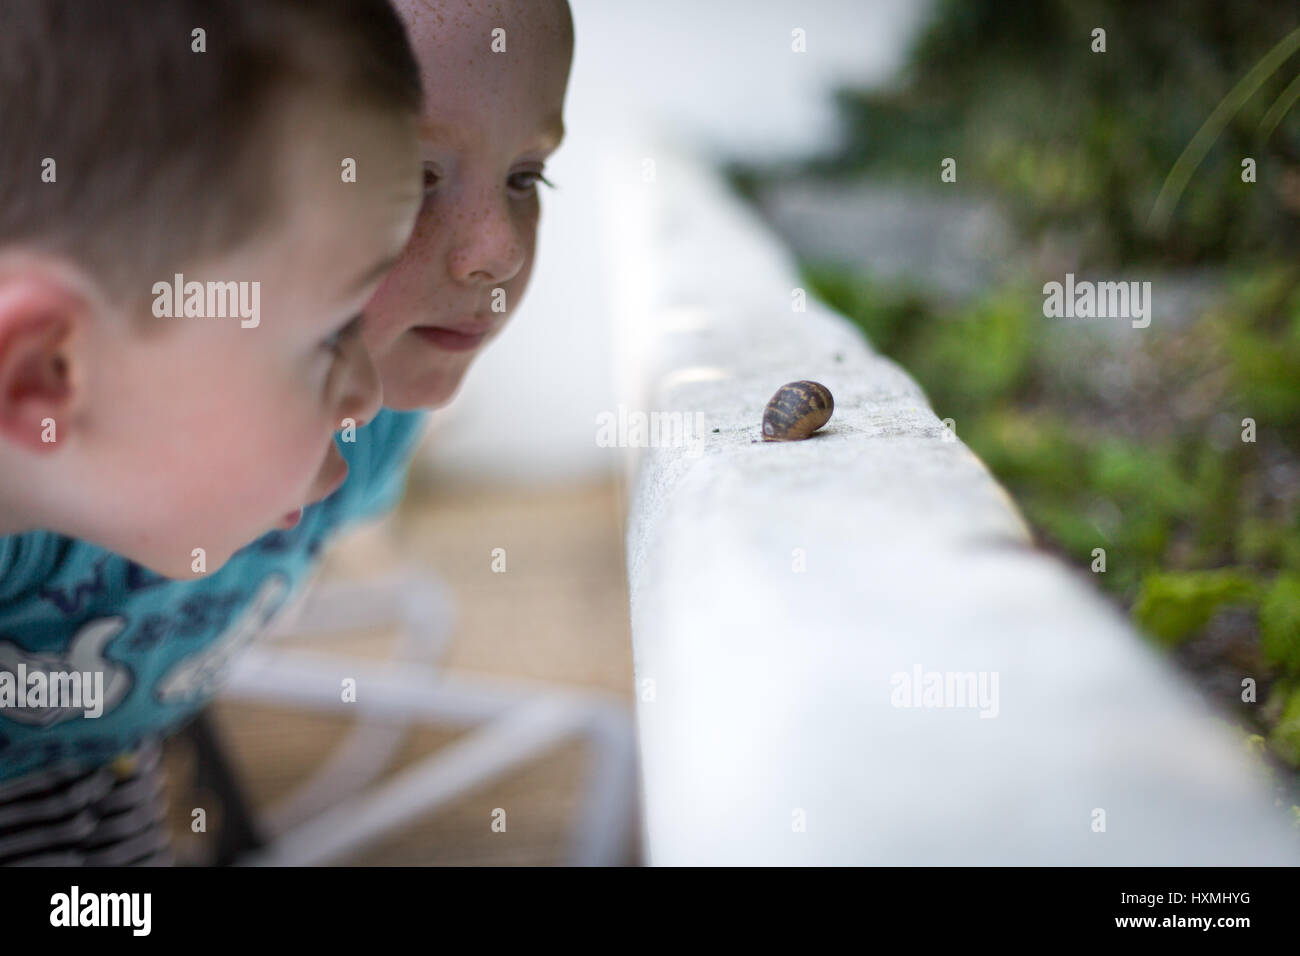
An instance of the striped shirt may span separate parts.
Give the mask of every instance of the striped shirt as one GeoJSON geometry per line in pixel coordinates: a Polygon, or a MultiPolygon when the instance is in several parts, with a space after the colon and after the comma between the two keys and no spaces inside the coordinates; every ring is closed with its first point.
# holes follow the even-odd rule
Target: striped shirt
{"type": "Polygon", "coordinates": [[[161,744],[157,738],[151,738],[107,764],[89,769],[68,763],[46,768],[0,784],[0,865],[83,866],[172,865],[174,860],[167,829],[163,774],[160,766],[161,744]]]}

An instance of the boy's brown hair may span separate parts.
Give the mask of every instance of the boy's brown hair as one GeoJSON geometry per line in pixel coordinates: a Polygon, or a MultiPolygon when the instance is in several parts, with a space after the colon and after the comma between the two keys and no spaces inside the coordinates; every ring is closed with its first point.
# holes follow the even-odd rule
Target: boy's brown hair
{"type": "Polygon", "coordinates": [[[422,100],[419,71],[400,19],[385,0],[0,0],[0,253],[16,247],[65,257],[91,272],[109,294],[125,302],[138,301],[174,264],[227,250],[254,233],[276,214],[274,160],[283,141],[274,129],[280,106],[304,89],[352,106],[417,114],[422,100]]]}

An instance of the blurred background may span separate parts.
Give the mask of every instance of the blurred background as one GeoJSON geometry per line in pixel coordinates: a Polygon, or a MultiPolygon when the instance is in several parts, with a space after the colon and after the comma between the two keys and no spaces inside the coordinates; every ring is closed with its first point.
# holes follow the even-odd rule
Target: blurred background
{"type": "MultiPolygon", "coordinates": [[[[459,611],[444,667],[611,691],[633,704],[620,451],[595,445],[596,415],[615,408],[598,187],[599,158],[617,137],[651,125],[714,163],[798,255],[808,290],[855,321],[876,349],[902,364],[1021,506],[1040,545],[1086,573],[1103,547],[1107,569],[1092,579],[1155,645],[1165,650],[1271,770],[1280,798],[1300,806],[1300,259],[1300,54],[1300,10],[1291,4],[1205,0],[1144,4],[1097,0],[956,0],[928,3],[851,0],[572,0],[578,42],[566,116],[569,138],[547,171],[560,188],[546,196],[534,283],[507,331],[476,364],[455,403],[436,413],[399,513],[332,554],[325,579],[361,580],[412,563],[449,584],[459,611]],[[1069,273],[1083,280],[1152,282],[1152,324],[1044,318],[1042,286],[1069,273]],[[490,572],[491,551],[502,546],[511,557],[508,574],[490,572]],[[1258,704],[1242,703],[1241,675],[1259,680],[1258,704]],[[941,181],[943,159],[955,159],[956,182],[941,181]],[[1255,182],[1243,182],[1242,159],[1254,159],[1255,182]],[[1243,418],[1254,420],[1254,441],[1243,441],[1243,418]]],[[[390,864],[560,863],[585,754],[578,743],[556,750],[385,841],[355,862],[390,864]],[[496,806],[514,807],[509,834],[491,833],[486,816],[496,806]]],[[[253,801],[264,806],[305,776],[346,733],[348,719],[221,702],[215,714],[253,801]]],[[[457,733],[424,728],[411,736],[394,769],[448,745],[457,733]]],[[[347,632],[312,647],[383,657],[385,636],[347,632]]],[[[176,742],[169,753],[181,791],[194,755],[176,742]]],[[[642,860],[632,840],[623,862],[642,860]]]]}
{"type": "Polygon", "coordinates": [[[732,179],[798,252],[809,289],[858,323],[876,348],[905,367],[1022,507],[1041,545],[1084,571],[1093,569],[1095,547],[1106,549],[1107,569],[1092,576],[1155,644],[1166,650],[1271,766],[1281,797],[1295,806],[1300,762],[1300,134],[1300,8],[1273,3],[944,0],[909,45],[904,68],[883,87],[843,87],[834,94],[843,138],[835,147],[791,163],[732,162],[732,179]],[[1126,319],[1045,319],[1043,284],[1078,279],[1151,281],[1151,326],[1137,329],[1126,319]],[[1243,703],[1242,677],[1258,680],[1258,702],[1243,703]],[[940,161],[956,158],[956,183],[940,182],[940,161]],[[1106,52],[1093,51],[1102,28],[1106,52]]]}

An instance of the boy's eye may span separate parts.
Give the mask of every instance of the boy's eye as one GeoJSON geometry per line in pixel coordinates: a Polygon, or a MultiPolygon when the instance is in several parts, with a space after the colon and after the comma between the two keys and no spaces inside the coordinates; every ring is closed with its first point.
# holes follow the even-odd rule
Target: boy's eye
{"type": "Polygon", "coordinates": [[[359,313],[352,318],[349,322],[326,339],[322,346],[336,354],[340,354],[343,342],[359,330],[362,317],[359,313]]]}
{"type": "Polygon", "coordinates": [[[553,184],[543,176],[541,170],[524,170],[511,175],[508,180],[509,189],[522,193],[530,193],[535,191],[536,185],[539,181],[554,189],[553,184]]]}
{"type": "Polygon", "coordinates": [[[423,172],[424,188],[426,192],[435,188],[441,178],[436,170],[426,165],[423,172]]]}

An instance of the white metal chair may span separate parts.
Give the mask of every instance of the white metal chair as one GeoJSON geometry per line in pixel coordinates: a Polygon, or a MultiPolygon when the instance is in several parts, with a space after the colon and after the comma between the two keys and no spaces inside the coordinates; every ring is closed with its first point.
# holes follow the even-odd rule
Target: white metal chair
{"type": "Polygon", "coordinates": [[[610,694],[541,683],[445,673],[436,666],[453,632],[456,615],[453,598],[442,581],[425,570],[408,569],[377,582],[342,582],[312,587],[277,628],[238,658],[219,697],[354,715],[357,723],[332,756],[308,781],[257,819],[266,845],[238,861],[242,865],[306,865],[339,863],[396,829],[430,813],[572,737],[586,738],[589,748],[583,801],[572,827],[566,862],[572,865],[613,865],[624,861],[635,796],[635,745],[630,708],[610,694]],[[401,626],[394,660],[375,661],[274,646],[275,639],[381,627],[401,626]],[[383,781],[377,781],[410,729],[418,724],[476,727],[471,733],[383,781]],[[343,701],[342,679],[356,679],[356,702],[343,701]]]}

